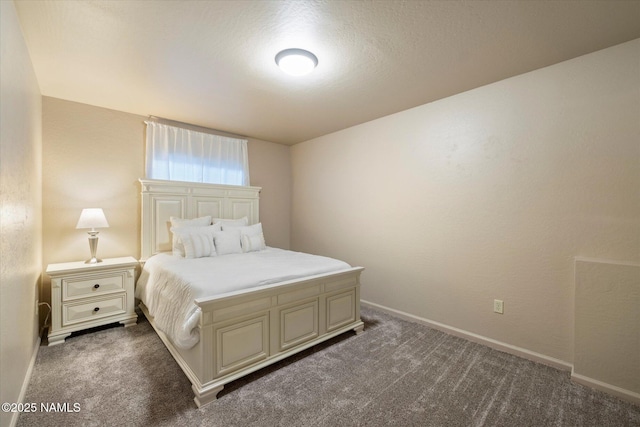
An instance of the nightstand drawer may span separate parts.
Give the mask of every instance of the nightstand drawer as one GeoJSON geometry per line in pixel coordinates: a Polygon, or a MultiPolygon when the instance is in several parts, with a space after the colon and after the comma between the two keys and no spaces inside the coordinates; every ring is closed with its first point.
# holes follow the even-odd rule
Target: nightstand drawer
{"type": "Polygon", "coordinates": [[[63,304],[62,311],[62,327],[80,322],[84,322],[124,313],[126,312],[126,300],[127,294],[123,292],[111,298],[106,299],[92,300],[84,303],[72,304],[63,304]]]}
{"type": "Polygon", "coordinates": [[[91,296],[123,291],[125,283],[124,274],[112,275],[94,276],[88,279],[84,276],[81,281],[80,278],[70,278],[62,280],[63,288],[62,296],[64,301],[91,296]]]}

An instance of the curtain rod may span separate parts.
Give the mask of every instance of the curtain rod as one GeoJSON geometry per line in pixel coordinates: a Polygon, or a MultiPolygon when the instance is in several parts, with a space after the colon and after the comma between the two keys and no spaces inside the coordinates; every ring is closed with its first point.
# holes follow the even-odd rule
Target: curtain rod
{"type": "Polygon", "coordinates": [[[248,136],[228,132],[216,129],[210,128],[173,120],[151,115],[148,115],[149,120],[170,125],[177,127],[181,127],[205,133],[213,134],[223,136],[235,137],[237,138],[248,139],[248,136]]]}

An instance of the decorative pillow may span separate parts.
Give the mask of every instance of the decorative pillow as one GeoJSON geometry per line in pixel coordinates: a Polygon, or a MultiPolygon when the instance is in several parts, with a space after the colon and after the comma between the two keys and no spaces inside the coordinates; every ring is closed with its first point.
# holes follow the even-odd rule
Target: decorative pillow
{"type": "Polygon", "coordinates": [[[214,218],[213,221],[215,223],[220,223],[223,227],[226,226],[233,226],[237,227],[244,226],[248,226],[248,219],[246,216],[239,219],[228,219],[214,218]]]}
{"type": "MultiPolygon", "coordinates": [[[[172,228],[185,227],[194,227],[207,226],[211,225],[212,216],[206,216],[193,219],[186,219],[175,217],[170,217],[171,226],[172,228]]],[[[174,233],[172,240],[172,246],[173,254],[178,256],[185,257],[184,246],[180,241],[174,233]]]]}
{"type": "Polygon", "coordinates": [[[180,241],[184,251],[184,258],[196,258],[216,256],[216,250],[214,244],[214,234],[219,231],[219,227],[212,225],[205,227],[172,227],[171,230],[175,237],[180,241]]]}
{"type": "Polygon", "coordinates": [[[238,253],[242,253],[242,249],[240,239],[240,232],[237,230],[229,230],[223,231],[215,232],[213,236],[216,250],[217,254],[221,255],[238,253]]]}
{"type": "Polygon", "coordinates": [[[243,252],[249,252],[258,251],[266,249],[266,245],[263,233],[256,235],[241,235],[241,244],[243,252]]]}
{"type": "Polygon", "coordinates": [[[241,227],[231,227],[223,224],[223,230],[237,230],[240,232],[242,251],[246,253],[248,252],[264,250],[266,247],[264,236],[261,223],[260,223],[249,226],[241,227]]]}

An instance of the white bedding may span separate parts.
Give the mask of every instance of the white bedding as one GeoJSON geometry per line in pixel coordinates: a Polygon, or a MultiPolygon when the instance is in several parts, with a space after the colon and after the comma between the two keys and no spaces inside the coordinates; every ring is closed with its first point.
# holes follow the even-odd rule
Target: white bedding
{"type": "Polygon", "coordinates": [[[199,340],[198,322],[200,310],[194,303],[195,299],[228,293],[239,290],[325,273],[351,268],[347,263],[330,258],[268,247],[262,251],[192,259],[181,258],[170,254],[163,253],[152,256],[146,262],[136,286],[136,297],[143,302],[154,319],[156,324],[172,341],[176,346],[186,349],[193,347],[199,340]]]}

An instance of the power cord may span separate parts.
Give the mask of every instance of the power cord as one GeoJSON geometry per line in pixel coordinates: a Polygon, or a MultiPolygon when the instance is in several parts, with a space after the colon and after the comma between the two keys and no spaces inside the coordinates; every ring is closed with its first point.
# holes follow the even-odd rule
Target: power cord
{"type": "Polygon", "coordinates": [[[38,307],[39,309],[39,307],[44,305],[48,307],[48,312],[44,321],[41,329],[39,335],[42,336],[45,329],[49,326],[48,321],[52,311],[51,306],[46,302],[39,302],[38,307]]]}

